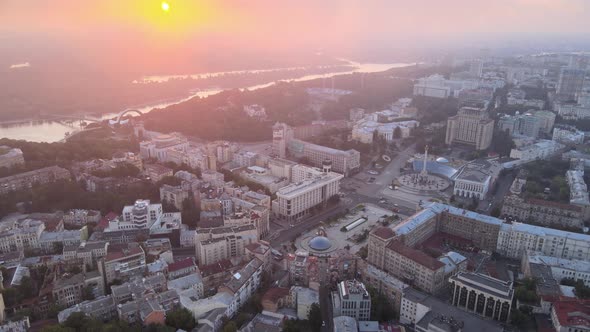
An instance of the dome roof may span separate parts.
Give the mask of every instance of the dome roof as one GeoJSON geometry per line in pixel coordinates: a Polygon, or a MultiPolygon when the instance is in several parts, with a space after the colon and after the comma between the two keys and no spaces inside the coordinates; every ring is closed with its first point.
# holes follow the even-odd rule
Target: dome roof
{"type": "Polygon", "coordinates": [[[323,236],[317,236],[315,237],[309,241],[309,247],[314,250],[320,251],[324,251],[329,249],[332,245],[330,240],[327,238],[323,236]]]}
{"type": "Polygon", "coordinates": [[[446,158],[440,157],[436,159],[436,162],[441,163],[447,163],[449,162],[446,158]]]}

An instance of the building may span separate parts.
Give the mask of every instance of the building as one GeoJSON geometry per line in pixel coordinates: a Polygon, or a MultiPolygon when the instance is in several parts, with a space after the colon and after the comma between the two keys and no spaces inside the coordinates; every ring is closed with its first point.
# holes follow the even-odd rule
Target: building
{"type": "Polygon", "coordinates": [[[173,186],[165,184],[160,187],[160,200],[167,203],[172,205],[181,212],[183,209],[183,204],[186,200],[190,198],[190,192],[182,187],[184,186],[173,186]]]}
{"type": "Polygon", "coordinates": [[[445,264],[421,251],[407,246],[400,241],[394,240],[387,245],[385,253],[385,263],[384,270],[395,277],[411,284],[415,287],[430,293],[437,293],[444,289],[446,285],[445,272],[445,264]]]}
{"type": "Polygon", "coordinates": [[[232,275],[228,282],[219,287],[218,291],[224,293],[231,295],[233,299],[228,309],[228,317],[232,317],[240,307],[244,305],[255,292],[258,288],[260,284],[263,268],[263,262],[256,258],[255,258],[249,262],[241,269],[232,275]]]}
{"type": "Polygon", "coordinates": [[[463,168],[455,178],[453,193],[457,196],[462,197],[474,198],[481,200],[485,198],[490,188],[491,180],[491,176],[480,170],[468,168],[463,168]]]}
{"type": "Polygon", "coordinates": [[[167,290],[167,285],[165,276],[162,274],[156,274],[156,275],[144,277],[143,278],[137,277],[127,282],[117,285],[112,285],[111,288],[112,295],[116,303],[120,304],[131,301],[139,300],[149,293],[159,293],[167,290]]]}
{"type": "Polygon", "coordinates": [[[394,311],[399,312],[404,290],[409,286],[409,285],[380,269],[370,264],[367,264],[361,271],[361,278],[364,284],[372,287],[378,292],[387,296],[392,302],[394,311]]]}
{"type": "Polygon", "coordinates": [[[24,318],[17,320],[13,321],[9,321],[1,325],[0,326],[0,332],[25,332],[29,331],[30,327],[30,324],[29,317],[24,317],[24,318]]]}
{"type": "Polygon", "coordinates": [[[291,305],[296,311],[298,319],[308,319],[310,310],[312,305],[320,303],[319,296],[319,291],[309,288],[297,286],[292,286],[289,291],[291,301],[292,301],[291,305]]]}
{"type": "Polygon", "coordinates": [[[259,240],[256,228],[253,224],[239,226],[227,226],[212,228],[203,228],[197,229],[196,246],[196,256],[200,266],[209,265],[227,259],[235,257],[240,257],[244,255],[244,251],[246,246],[259,240]]]}
{"type": "Polygon", "coordinates": [[[53,284],[53,288],[52,292],[54,301],[63,307],[70,307],[83,301],[86,287],[90,288],[94,297],[99,297],[105,295],[105,288],[103,278],[97,271],[92,271],[94,272],[81,273],[74,275],[65,275],[55,280],[53,284]]]}
{"type": "Polygon", "coordinates": [[[85,242],[85,241],[79,244],[69,245],[65,245],[63,248],[63,257],[65,261],[72,262],[76,262],[79,264],[83,264],[92,267],[94,267],[97,261],[102,257],[106,256],[109,242],[103,241],[93,241],[85,242]]]}
{"type": "Polygon", "coordinates": [[[490,147],[492,138],[494,125],[494,121],[490,119],[486,110],[469,107],[462,107],[456,116],[450,117],[447,122],[446,140],[446,144],[449,145],[457,143],[470,145],[475,147],[476,150],[484,150],[490,147]]]}
{"type": "Polygon", "coordinates": [[[22,150],[17,148],[13,148],[6,146],[2,145],[0,148],[0,168],[9,168],[20,165],[24,165],[24,159],[22,150]]]}
{"type": "Polygon", "coordinates": [[[590,262],[582,260],[561,258],[548,256],[538,252],[530,251],[526,251],[521,260],[521,268],[525,276],[534,278],[538,277],[533,273],[537,270],[535,266],[547,267],[550,269],[552,277],[558,282],[560,282],[565,279],[571,279],[576,281],[581,280],[586,286],[590,287],[590,262]]]}
{"type": "Polygon", "coordinates": [[[527,250],[536,251],[548,256],[570,259],[585,260],[590,260],[590,235],[576,233],[515,222],[511,224],[503,224],[499,232],[496,252],[501,255],[511,258],[520,259],[527,250]]]}
{"type": "Polygon", "coordinates": [[[0,223],[0,252],[5,253],[16,251],[32,250],[40,248],[39,240],[46,227],[43,221],[26,218],[24,219],[14,219],[3,219],[0,223]]]}
{"type": "Polygon", "coordinates": [[[417,331],[424,332],[457,331],[455,332],[466,331],[499,332],[504,331],[503,326],[497,322],[489,319],[485,319],[474,313],[465,311],[451,305],[447,302],[428,295],[411,288],[407,288],[402,299],[400,314],[400,323],[412,326],[417,331]]]}
{"type": "Polygon", "coordinates": [[[572,126],[565,126],[562,125],[554,127],[553,133],[552,140],[567,145],[575,145],[584,143],[585,136],[584,132],[578,130],[572,126]]]}
{"type": "Polygon", "coordinates": [[[375,133],[384,139],[388,142],[391,142],[396,139],[406,138],[410,136],[412,129],[413,129],[419,126],[419,122],[414,120],[391,122],[380,122],[378,118],[380,114],[387,111],[383,111],[367,115],[364,119],[357,121],[354,125],[352,131],[352,139],[367,144],[372,144],[375,133]]]}
{"type": "Polygon", "coordinates": [[[358,332],[358,327],[357,320],[351,317],[344,316],[340,316],[338,317],[334,317],[333,320],[333,331],[336,332],[358,332]]]}
{"type": "Polygon", "coordinates": [[[148,229],[161,220],[163,216],[162,204],[151,204],[149,200],[137,200],[134,205],[126,206],[123,209],[121,217],[109,221],[109,225],[107,231],[141,229],[148,229]]]}
{"type": "Polygon", "coordinates": [[[577,169],[568,170],[566,173],[566,180],[569,186],[570,192],[570,204],[576,205],[581,207],[584,212],[590,205],[590,201],[587,184],[585,183],[584,176],[584,166],[582,166],[581,170],[577,169]]]}
{"type": "Polygon", "coordinates": [[[533,116],[539,118],[541,121],[541,132],[547,134],[551,133],[552,128],[553,129],[556,117],[556,114],[553,112],[545,110],[541,110],[533,113],[533,116]]]}
{"type": "Polygon", "coordinates": [[[447,98],[451,96],[453,91],[451,87],[446,85],[446,81],[442,75],[433,75],[426,78],[419,79],[418,83],[414,84],[413,93],[414,96],[424,96],[436,98],[447,98]]]}
{"type": "Polygon", "coordinates": [[[250,105],[244,105],[243,110],[249,117],[258,119],[263,120],[265,119],[267,115],[263,106],[257,104],[254,104],[250,105]]]}
{"type": "Polygon", "coordinates": [[[453,305],[475,313],[482,316],[505,322],[509,321],[514,293],[512,282],[507,282],[479,273],[463,272],[449,278],[453,294],[452,299],[453,305]]]}
{"type": "Polygon", "coordinates": [[[556,301],[553,305],[551,311],[551,320],[556,332],[585,332],[590,331],[590,301],[586,300],[572,300],[556,301]]]}
{"type": "Polygon", "coordinates": [[[583,211],[581,207],[575,205],[555,202],[531,198],[524,199],[514,195],[507,195],[504,199],[502,209],[502,215],[513,217],[522,222],[533,222],[545,226],[555,226],[579,229],[583,228],[583,211]]]}
{"type": "Polygon", "coordinates": [[[532,145],[528,145],[512,149],[510,153],[510,158],[518,159],[522,162],[528,162],[530,161],[546,159],[559,153],[565,146],[561,144],[554,141],[546,140],[540,140],[532,145]]]}
{"type": "Polygon", "coordinates": [[[108,248],[107,254],[102,260],[100,266],[105,279],[105,284],[111,284],[116,279],[122,279],[137,275],[141,275],[145,272],[146,262],[145,254],[141,246],[136,243],[130,243],[127,245],[110,245],[108,248]]]}
{"type": "Polygon", "coordinates": [[[63,310],[58,313],[58,323],[64,323],[71,314],[75,312],[81,312],[90,317],[103,321],[108,321],[117,318],[117,308],[116,303],[111,295],[105,295],[107,296],[102,296],[95,299],[82,302],[63,310]]]}
{"type": "Polygon", "coordinates": [[[149,179],[151,182],[156,183],[160,181],[166,177],[170,177],[174,174],[172,169],[158,164],[146,164],[144,167],[144,173],[149,179]]]}
{"type": "Polygon", "coordinates": [[[68,225],[77,226],[83,226],[89,223],[98,223],[102,217],[100,211],[94,210],[75,209],[71,210],[64,214],[63,219],[64,223],[68,225]]]}
{"type": "Polygon", "coordinates": [[[333,317],[344,316],[352,317],[359,321],[366,321],[370,320],[371,304],[371,298],[363,283],[356,280],[347,280],[339,283],[336,291],[332,292],[333,317]]]}
{"type": "Polygon", "coordinates": [[[12,192],[30,188],[34,185],[41,185],[62,180],[67,181],[71,180],[71,175],[68,170],[57,166],[52,166],[30,171],[2,178],[0,178],[0,194],[6,194],[12,192]]]}
{"type": "Polygon", "coordinates": [[[560,74],[556,93],[560,100],[567,101],[573,101],[577,100],[578,96],[582,91],[584,85],[584,81],[586,73],[585,70],[572,68],[561,68],[560,74]]]}
{"type": "Polygon", "coordinates": [[[248,151],[241,151],[239,152],[234,154],[233,157],[233,161],[237,167],[246,167],[255,166],[258,158],[258,154],[248,151]]]}
{"type": "Polygon", "coordinates": [[[117,311],[120,319],[129,323],[130,324],[138,323],[147,326],[153,324],[164,325],[165,323],[166,313],[171,311],[177,308],[180,302],[178,294],[173,289],[159,293],[150,293],[139,299],[121,304],[117,305],[117,311]]]}
{"type": "Polygon", "coordinates": [[[590,104],[581,105],[581,104],[564,103],[554,102],[554,108],[560,116],[567,120],[571,120],[584,119],[590,117],[590,104]]]}
{"type": "Polygon", "coordinates": [[[39,247],[43,252],[48,253],[55,251],[55,248],[59,248],[59,246],[64,246],[77,245],[88,238],[88,231],[87,226],[85,226],[78,230],[64,230],[56,232],[52,232],[44,231],[41,235],[38,240],[39,247]]]}
{"type": "Polygon", "coordinates": [[[294,179],[301,180],[280,189],[276,194],[277,198],[272,204],[272,208],[273,212],[277,217],[291,221],[299,220],[311,212],[312,208],[326,204],[331,197],[338,195],[340,188],[340,182],[344,175],[332,172],[327,169],[324,171],[314,171],[307,168],[310,172],[300,171],[304,168],[299,166],[300,173],[304,173],[312,175],[304,179],[300,179],[298,175],[294,175],[294,179]]]}
{"type": "Polygon", "coordinates": [[[189,257],[172,263],[168,265],[168,279],[174,279],[190,275],[196,273],[198,273],[198,269],[193,257],[189,257]]]}
{"type": "Polygon", "coordinates": [[[204,297],[204,287],[202,278],[198,270],[190,274],[179,278],[170,280],[167,285],[168,289],[175,289],[180,295],[184,291],[188,290],[192,290],[196,291],[196,294],[199,299],[204,297]]]}
{"type": "Polygon", "coordinates": [[[143,159],[156,159],[160,162],[166,162],[170,161],[168,157],[168,151],[173,149],[178,150],[185,152],[189,148],[189,144],[187,139],[180,136],[163,134],[158,136],[154,138],[150,141],[144,141],[140,142],[140,154],[143,159]]]}

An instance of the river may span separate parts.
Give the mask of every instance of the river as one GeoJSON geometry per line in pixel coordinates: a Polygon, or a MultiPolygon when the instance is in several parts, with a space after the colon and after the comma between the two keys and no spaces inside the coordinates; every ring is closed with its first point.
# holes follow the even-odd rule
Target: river
{"type": "MultiPolygon", "coordinates": [[[[62,121],[24,121],[16,123],[0,125],[0,138],[6,138],[39,142],[56,142],[61,140],[65,137],[66,133],[73,132],[80,130],[80,123],[76,121],[67,123],[62,121]]],[[[348,61],[353,69],[346,71],[307,75],[292,79],[285,80],[291,82],[297,82],[349,74],[360,72],[367,73],[381,72],[393,68],[405,67],[413,65],[405,63],[383,64],[360,63],[348,61]]],[[[200,90],[191,92],[185,97],[174,100],[159,101],[129,108],[130,109],[137,109],[143,113],[147,113],[154,109],[163,108],[186,101],[194,97],[206,97],[224,91],[220,88],[212,88],[214,89],[200,90]]],[[[140,82],[161,82],[181,77],[205,77],[208,75],[221,75],[225,73],[206,73],[196,74],[160,76],[148,76],[141,79],[140,82]]],[[[276,81],[241,88],[246,89],[253,90],[267,87],[275,83],[276,81]]],[[[101,119],[110,119],[117,116],[117,113],[109,113],[101,115],[101,119]]],[[[270,70],[279,70],[280,69],[268,69],[270,70]]],[[[248,71],[253,73],[258,71],[248,71]]]]}

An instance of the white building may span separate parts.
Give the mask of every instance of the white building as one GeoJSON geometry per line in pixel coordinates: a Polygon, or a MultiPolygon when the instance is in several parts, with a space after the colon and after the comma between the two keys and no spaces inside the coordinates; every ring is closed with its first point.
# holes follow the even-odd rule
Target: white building
{"type": "Polygon", "coordinates": [[[590,118],[590,105],[571,104],[561,103],[554,103],[554,108],[560,116],[567,120],[572,120],[590,118]]]}
{"type": "Polygon", "coordinates": [[[549,267],[551,271],[552,276],[559,282],[564,279],[572,279],[576,281],[579,280],[583,281],[585,285],[590,287],[590,262],[582,260],[560,258],[543,255],[542,253],[531,251],[527,251],[523,257],[521,267],[525,276],[536,277],[530,273],[534,269],[531,269],[531,265],[535,264],[549,267]]]}
{"type": "Polygon", "coordinates": [[[166,162],[170,161],[168,157],[168,151],[174,149],[179,151],[186,152],[189,146],[188,140],[183,137],[175,135],[171,135],[163,134],[165,135],[160,135],[154,138],[150,141],[146,141],[140,142],[140,154],[142,158],[146,159],[150,158],[154,158],[161,162],[166,162]]]}
{"type": "Polygon", "coordinates": [[[265,119],[267,115],[264,107],[260,105],[256,104],[251,104],[253,105],[245,105],[243,108],[244,111],[249,117],[254,118],[265,119]]]}
{"type": "Polygon", "coordinates": [[[438,98],[447,98],[452,95],[452,91],[451,87],[446,85],[446,81],[442,75],[432,75],[432,76],[424,78],[419,79],[418,83],[415,84],[413,90],[413,96],[424,96],[438,98]]]}
{"type": "Polygon", "coordinates": [[[459,173],[455,179],[453,194],[461,197],[476,198],[480,200],[485,198],[489,190],[491,181],[491,176],[478,169],[464,168],[459,173]]]}
{"type": "Polygon", "coordinates": [[[411,130],[419,126],[419,122],[414,120],[382,123],[374,120],[365,118],[366,119],[356,122],[352,130],[352,139],[367,144],[372,144],[375,131],[380,136],[388,142],[390,142],[397,138],[406,138],[410,136],[411,130]],[[399,135],[398,137],[394,136],[399,135]]]}
{"type": "MultiPolygon", "coordinates": [[[[272,210],[274,214],[280,218],[291,220],[297,220],[308,214],[312,208],[322,204],[326,204],[330,198],[338,194],[340,190],[340,182],[344,175],[328,171],[318,175],[295,182],[287,186],[282,188],[276,193],[277,197],[272,204],[272,210]]],[[[294,179],[300,177],[297,175],[293,175],[294,179]]],[[[302,167],[297,166],[297,169],[302,169],[302,167]]],[[[294,173],[296,172],[294,166],[294,173]]]]}
{"type": "Polygon", "coordinates": [[[8,168],[24,164],[24,159],[22,150],[17,148],[13,148],[6,146],[0,146],[0,168],[8,168]]]}
{"type": "Polygon", "coordinates": [[[576,233],[515,222],[511,224],[502,224],[498,236],[496,252],[502,255],[512,258],[521,258],[527,250],[536,251],[548,256],[570,259],[586,260],[590,260],[590,235],[576,233]]]}
{"type": "Polygon", "coordinates": [[[590,206],[590,202],[587,184],[585,183],[584,178],[584,170],[568,170],[566,173],[566,180],[569,186],[570,190],[570,204],[586,206],[590,206]]]}
{"type": "Polygon", "coordinates": [[[134,229],[143,229],[150,228],[163,217],[162,204],[151,204],[149,200],[137,200],[134,205],[124,207],[121,216],[110,221],[108,228],[104,231],[112,231],[134,229]]]}
{"type": "Polygon", "coordinates": [[[585,136],[583,132],[578,130],[572,126],[556,126],[553,131],[552,140],[563,144],[570,145],[583,144],[585,136]]]}
{"type": "Polygon", "coordinates": [[[237,272],[232,275],[229,281],[219,287],[219,292],[223,292],[231,295],[233,299],[228,309],[228,317],[232,317],[248,300],[256,291],[259,287],[263,270],[264,268],[263,263],[259,258],[254,258],[237,272]]]}
{"type": "Polygon", "coordinates": [[[332,293],[333,313],[333,317],[344,316],[352,317],[360,321],[366,321],[370,320],[371,302],[370,296],[363,283],[355,280],[346,280],[348,281],[343,281],[338,284],[338,290],[332,293]]]}
{"type": "Polygon", "coordinates": [[[518,159],[523,162],[546,159],[560,152],[565,146],[561,144],[554,141],[546,140],[539,140],[538,142],[531,145],[524,146],[517,148],[511,150],[510,154],[510,158],[518,159]]]}
{"type": "Polygon", "coordinates": [[[319,294],[316,290],[308,288],[297,286],[292,286],[290,289],[290,295],[292,299],[297,315],[297,319],[308,319],[310,310],[313,304],[319,304],[319,294]]]}

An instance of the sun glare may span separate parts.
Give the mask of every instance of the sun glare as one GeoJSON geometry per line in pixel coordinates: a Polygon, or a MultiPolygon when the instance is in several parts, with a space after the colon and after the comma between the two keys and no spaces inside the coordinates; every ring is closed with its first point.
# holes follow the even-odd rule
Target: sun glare
{"type": "Polygon", "coordinates": [[[162,10],[166,12],[168,12],[170,10],[170,6],[168,2],[162,2],[161,5],[162,10]]]}

